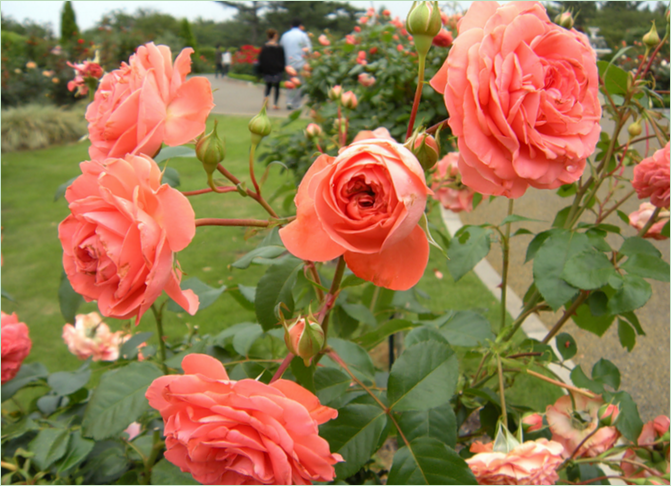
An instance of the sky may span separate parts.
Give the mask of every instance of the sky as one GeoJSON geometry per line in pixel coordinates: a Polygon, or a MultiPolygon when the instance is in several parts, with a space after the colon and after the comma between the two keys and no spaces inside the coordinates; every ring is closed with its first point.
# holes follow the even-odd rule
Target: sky
{"type": "MultiPolygon", "coordinates": [[[[72,1],[78,26],[82,30],[86,30],[94,26],[102,17],[105,13],[118,9],[122,10],[129,14],[133,14],[138,8],[150,8],[177,18],[185,17],[192,21],[199,17],[216,21],[230,20],[236,12],[234,8],[225,8],[212,1],[183,1],[72,1]]],[[[50,23],[56,36],[60,34],[60,17],[64,1],[7,1],[3,0],[0,5],[3,16],[9,16],[20,22],[27,18],[39,23],[50,23]]],[[[350,1],[350,3],[362,9],[366,9],[372,5],[377,9],[383,5],[391,11],[393,16],[397,16],[404,19],[412,4],[412,1],[350,1]]]]}

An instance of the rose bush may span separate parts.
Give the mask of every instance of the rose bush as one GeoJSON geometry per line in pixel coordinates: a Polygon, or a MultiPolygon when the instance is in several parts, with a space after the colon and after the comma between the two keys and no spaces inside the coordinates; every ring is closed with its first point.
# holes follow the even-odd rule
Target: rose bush
{"type": "Polygon", "coordinates": [[[598,76],[594,54],[585,35],[574,30],[567,30],[551,22],[542,6],[536,3],[519,2],[500,6],[495,2],[475,2],[459,23],[459,33],[444,64],[431,81],[431,85],[443,95],[450,115],[449,124],[458,141],[460,160],[459,166],[465,184],[483,194],[503,195],[513,198],[521,197],[529,186],[550,189],[574,182],[581,176],[588,156],[594,151],[600,132],[601,107],[598,98],[598,76]]]}
{"type": "Polygon", "coordinates": [[[174,253],[187,246],[195,234],[195,216],[190,204],[184,196],[166,184],[161,184],[161,173],[154,160],[142,155],[128,155],[122,159],[107,159],[101,162],[84,162],[80,165],[82,173],[67,190],[65,194],[71,213],[59,226],[59,236],[63,249],[63,265],[73,288],[87,300],[96,300],[101,313],[106,317],[129,318],[137,315],[137,323],[163,290],[193,315],[198,307],[198,298],[192,291],[180,289],[181,271],[175,268],[174,253]]]}

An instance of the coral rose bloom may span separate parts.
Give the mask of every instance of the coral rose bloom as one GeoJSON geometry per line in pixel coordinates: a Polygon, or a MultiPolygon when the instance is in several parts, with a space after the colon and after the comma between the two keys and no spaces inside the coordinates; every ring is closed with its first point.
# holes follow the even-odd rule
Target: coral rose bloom
{"type": "Polygon", "coordinates": [[[137,323],[164,289],[173,300],[193,315],[198,307],[198,297],[190,290],[181,291],[180,286],[181,274],[173,253],[184,249],[195,235],[195,214],[186,197],[166,184],[161,185],[161,173],[157,164],[149,157],[128,155],[125,159],[108,159],[103,162],[84,162],[80,164],[82,173],[67,190],[65,194],[71,213],[59,226],[59,236],[63,249],[63,266],[73,288],[88,301],[97,300],[99,309],[104,316],[125,319],[137,316],[137,323]]]}
{"type": "Polygon", "coordinates": [[[421,165],[410,151],[394,141],[383,138],[370,138],[356,142],[342,149],[336,158],[323,154],[313,163],[300,184],[295,201],[297,208],[297,218],[278,233],[289,252],[304,260],[327,261],[343,255],[347,264],[355,275],[376,285],[395,290],[407,290],[419,281],[428,262],[429,250],[427,238],[418,223],[423,214],[427,195],[431,193],[426,184],[421,165]]]}
{"type": "Polygon", "coordinates": [[[27,325],[19,321],[15,313],[10,315],[0,311],[1,357],[1,382],[2,384],[14,378],[20,369],[23,361],[28,355],[32,346],[27,325]]]}
{"type": "Polygon", "coordinates": [[[146,393],[150,406],[160,411],[165,423],[166,451],[164,457],[203,484],[309,484],[313,481],[330,481],[334,479],[333,464],[342,461],[340,455],[330,453],[329,444],[318,435],[318,426],[337,417],[337,410],[321,405],[316,396],[293,382],[281,379],[269,385],[250,379],[231,381],[221,363],[208,355],[191,354],[183,358],[182,365],[185,375],[169,375],[158,378],[150,386],[146,393]]]}
{"type": "MultiPolygon", "coordinates": [[[[648,202],[644,202],[639,205],[639,210],[632,212],[629,216],[629,224],[638,231],[642,230],[657,208],[652,204],[648,202]]],[[[658,240],[668,239],[660,233],[669,220],[669,214],[667,210],[664,216],[664,212],[660,212],[660,219],[651,226],[643,237],[658,240]]]]}
{"type": "MultiPolygon", "coordinates": [[[[652,444],[669,431],[670,422],[669,417],[660,415],[652,421],[648,422],[643,426],[642,431],[638,438],[638,445],[649,448],[657,452],[662,459],[658,462],[652,464],[648,463],[649,466],[658,470],[660,475],[669,472],[669,453],[668,442],[664,442],[656,444],[652,444]]],[[[654,478],[654,476],[647,470],[630,463],[623,461],[620,465],[625,476],[631,478],[654,478]]],[[[625,452],[624,459],[631,460],[638,462],[644,462],[636,454],[635,450],[629,449],[625,452]]],[[[657,482],[650,484],[669,484],[669,481],[661,478],[657,478],[657,482]]]]}
{"type": "Polygon", "coordinates": [[[474,2],[458,25],[458,35],[444,64],[431,81],[431,86],[443,95],[449,114],[449,125],[458,139],[458,147],[461,157],[459,164],[464,183],[478,192],[515,198],[521,196],[529,186],[546,189],[552,189],[577,180],[584,170],[586,159],[593,151],[599,138],[601,110],[598,98],[598,74],[595,55],[586,36],[574,30],[567,30],[551,22],[543,6],[537,2],[511,2],[501,6],[494,2],[474,2]]]}
{"type": "Polygon", "coordinates": [[[439,161],[436,166],[437,170],[436,175],[438,180],[431,185],[436,198],[441,204],[445,208],[454,212],[459,212],[463,211],[470,212],[473,208],[472,199],[473,201],[474,191],[468,187],[460,183],[457,178],[459,174],[458,163],[459,155],[456,151],[448,154],[439,161]],[[450,184],[455,184],[459,186],[459,189],[447,186],[450,184]]]}
{"type": "Polygon", "coordinates": [[[650,197],[650,201],[654,206],[662,208],[669,208],[670,202],[670,144],[667,142],[666,146],[662,149],[656,151],[653,156],[645,159],[634,168],[634,178],[632,181],[632,185],[636,191],[639,199],[650,197]]]}
{"type": "Polygon", "coordinates": [[[82,360],[92,357],[92,361],[114,361],[118,359],[120,346],[129,336],[124,337],[121,331],[112,333],[107,325],[102,320],[98,313],[94,312],[87,314],[80,314],[76,316],[75,325],[67,324],[63,327],[62,337],[67,345],[70,352],[82,360]]]}
{"type": "MultiPolygon", "coordinates": [[[[554,404],[547,407],[546,414],[546,419],[552,434],[552,440],[558,442],[564,446],[564,457],[570,457],[583,440],[599,426],[598,410],[605,403],[600,396],[591,399],[581,394],[574,393],[575,409],[574,411],[570,395],[561,396],[554,404]]],[[[593,436],[582,445],[575,457],[595,457],[614,446],[620,434],[614,426],[600,428],[593,436]]],[[[619,410],[612,415],[614,421],[617,417],[619,410]]]]}
{"type": "Polygon", "coordinates": [[[528,441],[521,444],[508,453],[498,452],[493,452],[493,443],[483,444],[476,442],[471,446],[471,452],[477,452],[477,454],[466,461],[474,474],[479,484],[500,485],[535,485],[554,484],[559,478],[556,470],[563,461],[562,456],[563,446],[557,442],[540,439],[535,441],[528,441]]]}
{"type": "Polygon", "coordinates": [[[194,50],[186,47],[177,57],[173,66],[170,48],[149,43],[138,48],[136,53],[130,57],[128,64],[122,63],[121,68],[107,74],[102,78],[93,102],[87,107],[86,116],[91,144],[89,154],[92,160],[100,160],[110,157],[122,157],[129,153],[155,156],[164,141],[168,146],[176,146],[189,142],[204,131],[206,118],[214,105],[212,91],[209,81],[203,77],[185,78],[191,69],[190,55],[194,50]]]}

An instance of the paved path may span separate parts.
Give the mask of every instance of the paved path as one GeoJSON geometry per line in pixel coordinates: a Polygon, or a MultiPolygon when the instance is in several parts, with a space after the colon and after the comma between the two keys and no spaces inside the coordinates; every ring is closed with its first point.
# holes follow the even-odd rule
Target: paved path
{"type": "MultiPolygon", "coordinates": [[[[619,344],[616,321],[602,339],[578,328],[572,323],[565,328],[577,341],[578,353],[574,359],[589,374],[595,361],[603,356],[617,365],[622,374],[621,388],[631,393],[637,403],[643,420],[647,421],[660,414],[669,414],[669,321],[669,284],[652,281],[653,296],[646,306],[636,312],[647,335],[638,339],[635,347],[630,354],[619,344]]],[[[263,100],[263,87],[242,81],[226,79],[214,79],[213,75],[208,75],[215,90],[214,96],[215,106],[213,113],[252,116],[260,110],[263,100]]],[[[526,196],[515,201],[515,214],[551,222],[557,210],[569,204],[570,199],[561,199],[553,192],[530,189],[526,196]]],[[[524,255],[531,236],[520,236],[512,239],[510,287],[521,297],[531,281],[531,264],[524,265],[524,255]]],[[[471,214],[460,213],[463,224],[480,224],[486,221],[496,223],[503,219],[507,210],[507,201],[503,198],[497,198],[491,203],[484,202],[471,214]]],[[[501,269],[500,249],[495,245],[487,258],[500,275],[501,269]]],[[[280,110],[270,110],[269,115],[285,117],[290,113],[285,108],[285,94],[282,90],[280,97],[280,110]]],[[[622,226],[622,233],[626,236],[633,236],[635,231],[621,222],[617,216],[612,216],[607,222],[622,226]]],[[[669,241],[653,242],[662,253],[665,260],[669,262],[669,241]]],[[[548,227],[549,223],[523,223],[515,226],[523,226],[533,231],[540,231],[548,227]]],[[[632,197],[621,209],[627,214],[638,208],[638,200],[632,197]]],[[[547,326],[552,324],[558,319],[556,315],[545,313],[540,318],[547,326]]],[[[621,242],[619,237],[611,236],[609,243],[617,248],[621,242]]],[[[637,148],[642,154],[646,148],[642,146],[637,148]]]]}

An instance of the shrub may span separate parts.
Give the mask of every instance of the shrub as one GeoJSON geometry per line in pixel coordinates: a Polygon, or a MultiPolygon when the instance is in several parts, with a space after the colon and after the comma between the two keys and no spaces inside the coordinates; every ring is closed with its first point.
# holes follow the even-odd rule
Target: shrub
{"type": "Polygon", "coordinates": [[[11,152],[21,150],[34,150],[44,148],[52,145],[75,141],[87,133],[87,124],[83,117],[83,105],[78,105],[72,109],[68,110],[51,105],[30,104],[20,107],[2,110],[2,152],[11,152]]]}

